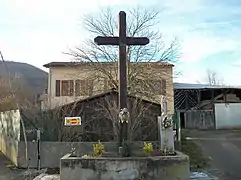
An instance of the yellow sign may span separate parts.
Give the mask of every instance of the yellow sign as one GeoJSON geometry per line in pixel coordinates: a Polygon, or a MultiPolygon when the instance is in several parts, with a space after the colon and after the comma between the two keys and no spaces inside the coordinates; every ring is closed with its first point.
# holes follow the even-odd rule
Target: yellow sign
{"type": "Polygon", "coordinates": [[[70,126],[81,125],[81,117],[65,117],[65,126],[70,126]]]}

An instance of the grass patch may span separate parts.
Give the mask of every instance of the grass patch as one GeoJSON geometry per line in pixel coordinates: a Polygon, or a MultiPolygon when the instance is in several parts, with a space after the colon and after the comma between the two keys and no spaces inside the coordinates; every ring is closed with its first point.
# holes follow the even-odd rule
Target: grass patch
{"type": "Polygon", "coordinates": [[[190,166],[191,170],[196,170],[207,169],[209,166],[209,162],[210,162],[209,158],[205,157],[202,152],[201,148],[192,140],[186,140],[186,137],[184,133],[182,133],[181,146],[181,151],[189,156],[190,160],[190,166]]]}

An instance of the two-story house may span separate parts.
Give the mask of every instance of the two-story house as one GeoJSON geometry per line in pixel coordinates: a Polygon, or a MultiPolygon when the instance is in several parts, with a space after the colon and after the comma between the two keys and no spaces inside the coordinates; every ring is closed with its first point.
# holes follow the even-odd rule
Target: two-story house
{"type": "MultiPolygon", "coordinates": [[[[43,110],[50,109],[88,97],[105,91],[114,88],[118,85],[118,78],[117,63],[109,63],[105,62],[101,63],[79,62],[50,62],[52,63],[45,64],[44,67],[49,68],[48,81],[48,88],[45,93],[41,97],[41,107],[43,110]]],[[[174,109],[173,86],[173,65],[168,63],[160,62],[149,62],[147,63],[131,63],[128,68],[133,65],[132,69],[137,69],[137,65],[140,67],[139,74],[133,71],[133,74],[137,74],[136,80],[140,74],[140,79],[147,78],[147,82],[152,81],[147,76],[155,74],[155,76],[149,76],[152,77],[156,77],[153,81],[156,87],[151,89],[147,89],[147,91],[154,91],[155,101],[160,102],[161,95],[164,94],[167,96],[168,104],[167,110],[173,113],[174,109]]],[[[137,86],[135,83],[129,86],[137,86]]],[[[136,92],[144,91],[140,89],[136,92]]],[[[130,75],[130,77],[134,77],[130,75]]],[[[130,72],[131,70],[127,71],[130,72]]]]}

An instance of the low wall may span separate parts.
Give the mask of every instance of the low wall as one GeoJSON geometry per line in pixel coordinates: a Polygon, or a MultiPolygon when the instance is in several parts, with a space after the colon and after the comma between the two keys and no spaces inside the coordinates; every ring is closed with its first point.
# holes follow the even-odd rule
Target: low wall
{"type": "Polygon", "coordinates": [[[17,165],[18,159],[18,144],[20,140],[20,114],[19,110],[11,110],[13,111],[0,112],[0,151],[5,155],[16,165],[17,165]]]}
{"type": "MultiPolygon", "coordinates": [[[[98,143],[96,142],[50,142],[44,141],[40,143],[40,153],[41,167],[44,168],[54,168],[59,167],[60,159],[65,155],[71,151],[72,146],[76,148],[76,153],[81,156],[82,155],[92,153],[92,147],[93,143],[98,143]]],[[[29,159],[28,163],[29,167],[34,168],[38,167],[37,166],[37,142],[28,142],[28,159],[29,159]]],[[[19,141],[18,152],[18,167],[25,168],[27,167],[27,164],[25,156],[25,143],[21,141],[20,143],[19,141]]],[[[104,144],[106,152],[117,152],[117,143],[115,142],[101,142],[104,144]]],[[[133,149],[141,149],[143,146],[143,142],[132,142],[130,145],[132,150],[133,149]]],[[[154,145],[158,143],[153,141],[154,145]]]]}
{"type": "Polygon", "coordinates": [[[97,158],[86,158],[65,156],[61,159],[60,164],[60,179],[63,180],[113,180],[134,180],[138,179],[153,180],[160,180],[158,179],[167,180],[188,180],[190,176],[189,165],[189,160],[188,156],[178,152],[177,156],[168,156],[146,157],[136,157],[114,158],[107,158],[103,157],[97,158]]]}

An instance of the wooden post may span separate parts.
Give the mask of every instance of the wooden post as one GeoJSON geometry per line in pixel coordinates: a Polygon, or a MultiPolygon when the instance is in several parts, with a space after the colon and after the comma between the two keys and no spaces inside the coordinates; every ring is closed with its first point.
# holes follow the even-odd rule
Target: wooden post
{"type": "Polygon", "coordinates": [[[180,115],[180,111],[177,111],[177,146],[178,146],[177,148],[180,152],[181,150],[181,124],[180,115]]]}
{"type": "Polygon", "coordinates": [[[214,129],[216,129],[216,122],[215,113],[215,109],[214,96],[214,91],[215,90],[211,89],[211,105],[213,114],[212,118],[214,123],[214,129]]]}

